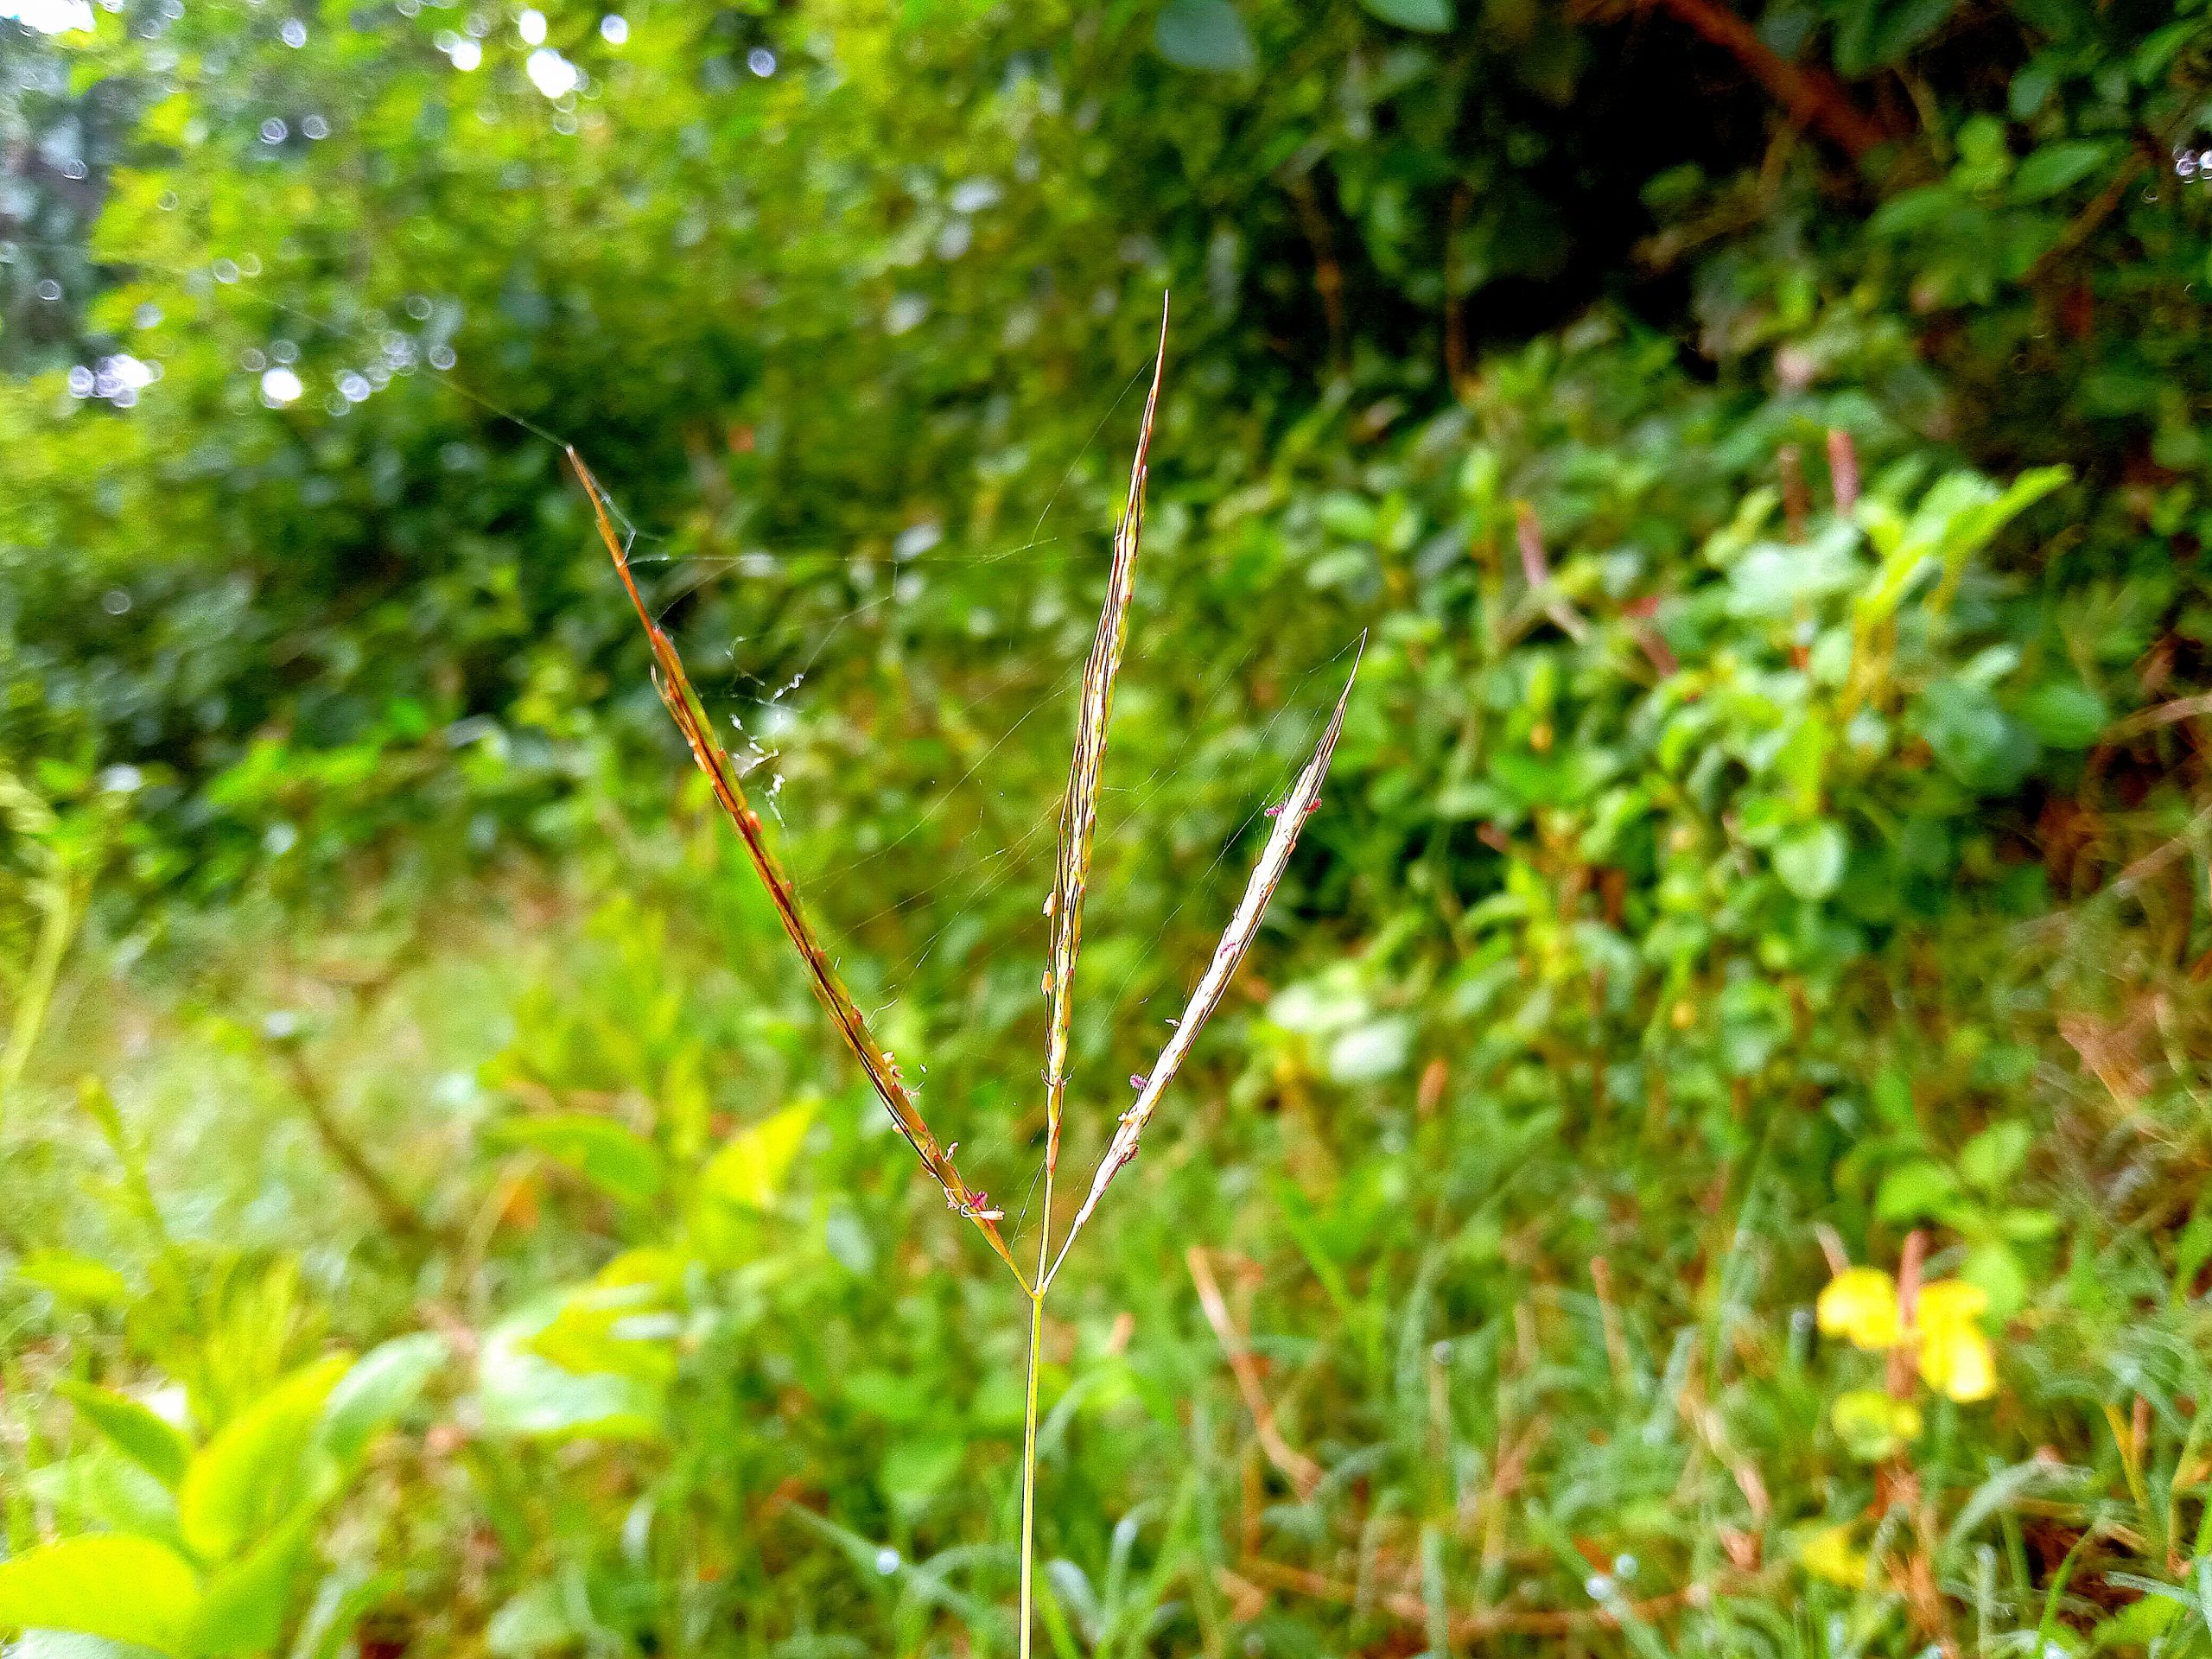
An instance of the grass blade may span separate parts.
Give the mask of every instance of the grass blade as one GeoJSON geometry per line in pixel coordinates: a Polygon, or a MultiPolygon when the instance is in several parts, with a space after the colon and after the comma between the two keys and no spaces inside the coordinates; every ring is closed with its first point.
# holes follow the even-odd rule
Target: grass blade
{"type": "Polygon", "coordinates": [[[592,505],[598,531],[645,631],[657,667],[656,687],[745,848],[810,977],[814,987],[899,1131],[945,1193],[950,1206],[974,1222],[996,1254],[1021,1281],[984,1193],[966,1187],[947,1152],[933,1137],[893,1063],[874,1038],[861,1013],[841,982],[800,906],[796,891],[767,844],[760,821],[750,807],[736,769],[715,734],[671,641],[645,607],[631,570],[626,547],[613,528],[602,490],[573,446],[567,456],[592,505]]]}
{"type": "MultiPolygon", "coordinates": [[[[1107,593],[1082,680],[1077,733],[1062,811],[1055,883],[1048,906],[1052,922],[1052,949],[1046,985],[1049,1006],[1046,1076],[1047,1090],[1046,1179],[1057,1166],[1071,1014],[1072,979],[1080,947],[1083,908],[1092,850],[1103,756],[1116,680],[1125,645],[1128,614],[1141,533],[1149,450],[1164,366],[1168,315],[1165,302],[1154,378],[1144,410],[1125,509],[1116,534],[1107,593]]],[[[1049,1236],[1049,1210],[1043,1224],[1049,1236]]]]}
{"type": "Polygon", "coordinates": [[[1073,1240],[1090,1217],[1113,1177],[1136,1155],[1140,1138],[1165,1090],[1187,1058],[1203,1025],[1219,1005],[1230,982],[1256,935],[1267,907],[1285,871],[1304,822],[1318,804],[1357,671],[1357,660],[1317,747],[1277,813],[1274,828],[1254,868],[1245,891],[1198,984],[1188,1000],[1174,1033],[1141,1084],[1136,1101],[1122,1114],[1114,1136],[1050,1271],[1045,1274],[1039,1289],[1048,1287],[1073,1240]]]}

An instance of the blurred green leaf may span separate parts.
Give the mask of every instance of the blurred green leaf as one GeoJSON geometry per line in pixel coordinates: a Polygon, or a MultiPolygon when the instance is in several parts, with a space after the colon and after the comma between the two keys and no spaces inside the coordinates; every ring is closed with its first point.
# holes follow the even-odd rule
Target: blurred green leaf
{"type": "Polygon", "coordinates": [[[2060,749],[2081,749],[2091,747],[2111,719],[2104,700],[2077,683],[2051,682],[2037,686],[2023,701],[2019,714],[2030,730],[2046,746],[2060,749]]]}
{"type": "Polygon", "coordinates": [[[1991,1124],[1967,1141],[1959,1154],[1959,1171],[1967,1183],[1987,1193],[1995,1194],[2012,1180],[2025,1161],[2033,1143],[2033,1132],[2026,1123],[2013,1119],[1991,1124]]]}
{"type": "Polygon", "coordinates": [[[548,1298],[504,1319],[486,1333],[478,1362],[478,1400],[486,1432],[494,1435],[555,1438],[585,1436],[621,1440],[649,1439],[658,1433],[662,1402],[659,1390],[651,1381],[629,1374],[572,1371],[532,1351],[530,1344],[554,1325],[566,1304],[566,1298],[548,1298]]]}
{"type": "Polygon", "coordinates": [[[1946,1166],[1923,1160],[1897,1166],[1884,1177],[1876,1201],[1877,1214],[1885,1222],[1905,1223],[1923,1219],[1943,1219],[1961,1195],[1957,1178],[1946,1166]]]}
{"type": "Polygon", "coordinates": [[[1848,848],[1841,830],[1832,823],[1823,821],[1792,830],[1776,846],[1773,855],[1776,871],[1788,888],[1802,899],[1820,900],[1834,892],[1843,874],[1848,848]]]}
{"type": "Polygon", "coordinates": [[[1863,1462],[1878,1462],[1893,1456],[1920,1435],[1922,1422],[1919,1409],[1909,1402],[1897,1400],[1878,1389],[1853,1389],[1836,1396],[1829,1415],[1840,1440],[1852,1456],[1863,1462]]]}
{"type": "Polygon", "coordinates": [[[588,1183],[624,1203],[645,1205],[659,1192],[664,1179],[663,1163],[657,1147],[629,1129],[606,1118],[584,1113],[509,1119],[498,1126],[494,1137],[502,1144],[535,1148],[574,1171],[588,1183]]]}
{"type": "Polygon", "coordinates": [[[48,1248],[33,1249],[24,1255],[15,1270],[20,1279],[49,1291],[62,1300],[90,1306],[118,1306],[130,1300],[130,1288],[121,1274],[106,1264],[68,1250],[48,1248]]]}
{"type": "Polygon", "coordinates": [[[1244,22],[1230,0],[1167,0],[1155,22],[1153,41],[1162,56],[1182,67],[1221,73],[1239,73],[1251,68],[1256,60],[1244,22]]]}
{"type": "Polygon", "coordinates": [[[1433,33],[1446,31],[1453,25],[1452,0],[1360,0],[1361,4],[1372,15],[1384,22],[1410,30],[1433,33]]]}
{"type": "Polygon", "coordinates": [[[278,1645],[287,1624],[294,1580],[310,1535],[312,1513],[297,1515],[242,1556],[211,1574],[191,1621],[188,1642],[194,1655],[217,1656],[264,1652],[278,1645]]]}
{"type": "Polygon", "coordinates": [[[140,1465],[105,1447],[28,1471],[22,1478],[26,1491],[73,1523],[138,1534],[174,1546],[180,1545],[175,1499],[169,1488],[140,1465]]]}
{"type": "Polygon", "coordinates": [[[700,1173],[701,1190],[720,1198],[762,1211],[772,1211],[780,1201],[789,1173],[813,1122],[813,1107],[804,1103],[786,1108],[737,1133],[715,1153],[700,1173]]]}
{"type": "Polygon", "coordinates": [[[2060,194],[2107,164],[2112,150],[2107,143],[2093,141],[2073,141],[2043,144],[2030,153],[2015,173],[2012,187],[2014,198],[2021,202],[2037,202],[2060,194]]]}
{"type": "Polygon", "coordinates": [[[340,1465],[350,1464],[363,1452],[372,1438],[405,1413],[449,1356],[446,1339],[434,1332],[418,1332],[389,1340],[365,1354],[334,1385],[323,1406],[317,1435],[323,1449],[340,1465]]]}
{"type": "Polygon", "coordinates": [[[182,1479],[191,1454],[190,1440],[180,1430],[137,1401],[112,1391],[67,1379],[56,1385],[90,1423],[117,1446],[169,1487],[174,1487],[182,1479]]]}
{"type": "Polygon", "coordinates": [[[47,1627],[87,1634],[174,1655],[184,1655],[191,1618],[200,1594],[196,1574],[177,1553],[149,1540],[122,1536],[87,1536],[37,1548],[0,1563],[0,1627],[47,1627]]]}
{"type": "Polygon", "coordinates": [[[192,1456],[178,1490],[179,1517],[185,1541],[203,1561],[222,1561],[241,1552],[309,1494],[311,1483],[307,1463],[325,1402],[353,1363],[349,1356],[337,1355],[311,1363],[290,1374],[236,1416],[192,1456]]]}

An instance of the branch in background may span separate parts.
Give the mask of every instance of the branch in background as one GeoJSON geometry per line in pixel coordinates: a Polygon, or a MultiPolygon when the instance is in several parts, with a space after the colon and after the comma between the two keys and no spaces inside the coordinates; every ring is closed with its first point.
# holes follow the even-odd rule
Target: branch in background
{"type": "MultiPolygon", "coordinates": [[[[1589,1608],[1568,1611],[1478,1610],[1449,1616],[1448,1634],[1455,1643],[1506,1635],[1567,1636],[1580,1632],[1619,1628],[1624,1617],[1642,1624],[1687,1605],[1707,1605],[1719,1592],[1701,1582],[1681,1590],[1635,1602],[1618,1601],[1589,1608]]],[[[1360,1586],[1335,1580],[1317,1573],[1255,1558],[1239,1562],[1238,1575],[1254,1583],[1308,1598],[1351,1605],[1370,1605],[1402,1623],[1425,1627],[1430,1611],[1420,1597],[1400,1592],[1374,1597],[1370,1604],[1360,1586]]]]}
{"type": "Polygon", "coordinates": [[[1298,210],[1300,222],[1312,248],[1315,261],[1314,284],[1323,307],[1330,339],[1332,366],[1341,371],[1347,360],[1343,271],[1335,252],[1332,232],[1308,174],[1298,173],[1291,176],[1287,187],[1298,210]]]}
{"type": "Polygon", "coordinates": [[[1798,444],[1783,444],[1777,452],[1777,459],[1783,492],[1786,539],[1794,543],[1804,542],[1812,510],[1809,493],[1803,473],[1802,451],[1798,444]]]}
{"type": "Polygon", "coordinates": [[[1860,493],[1860,471],[1854,445],[1847,430],[1833,427],[1827,433],[1827,451],[1830,466],[1832,493],[1837,514],[1847,518],[1853,513],[1860,493]]]}
{"type": "Polygon", "coordinates": [[[1234,1325],[1204,1251],[1194,1245],[1186,1251],[1186,1262],[1198,1294],[1201,1307],[1228,1360],[1241,1394],[1255,1423],[1256,1436],[1270,1463],[1287,1478],[1302,1503],[1310,1497],[1323,1476],[1319,1465],[1284,1441],[1246,1342],[1234,1325]]]}
{"type": "Polygon", "coordinates": [[[1794,124],[1816,132],[1836,145],[1856,163],[1891,137],[1877,121],[1854,105],[1840,84],[1823,70],[1790,63],[1768,46],[1751,23],[1716,0],[1636,0],[1639,5],[1668,12],[1707,40],[1729,52],[1786,111],[1794,124]]]}
{"type": "Polygon", "coordinates": [[[1454,187],[1448,205],[1443,260],[1444,276],[1444,359],[1447,385],[1455,394],[1459,392],[1467,373],[1465,327],[1463,296],[1459,290],[1460,274],[1457,244],[1473,198],[1463,183],[1454,187]]]}
{"type": "Polygon", "coordinates": [[[1525,578],[1533,596],[1540,600],[1543,613],[1577,645],[1587,637],[1589,625],[1578,611],[1554,589],[1541,539],[1541,527],[1531,506],[1524,501],[1516,505],[1516,541],[1525,578]]]}
{"type": "Polygon", "coordinates": [[[296,1040],[281,1039],[273,1046],[321,1146],[370,1202],[387,1230],[420,1244],[435,1243],[449,1247],[458,1242],[445,1230],[433,1226],[406,1200],[340,1120],[319,1075],[308,1065],[296,1040]]]}

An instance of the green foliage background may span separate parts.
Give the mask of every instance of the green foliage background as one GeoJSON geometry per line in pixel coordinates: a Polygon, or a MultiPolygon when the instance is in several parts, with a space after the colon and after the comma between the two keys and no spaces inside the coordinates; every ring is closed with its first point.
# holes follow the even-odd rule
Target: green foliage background
{"type": "Polygon", "coordinates": [[[963,1166],[1031,1226],[1046,891],[1067,739],[1163,292],[1174,296],[1167,374],[1079,999],[1072,1158],[1087,1167],[1206,950],[1363,632],[1366,658],[1331,783],[1243,982],[1071,1271],[1048,1343],[1043,1637],[1058,1654],[1446,1652],[1477,1644],[1834,1656],[2205,1647],[2206,1397],[2207,709],[2212,18],[2199,0],[1779,0],[1738,15],[1711,0],[651,3],[634,10],[124,0],[54,35],[0,21],[0,956],[4,1525],[0,1619],[186,1654],[1008,1652],[1023,1319],[856,1086],[677,745],[561,449],[575,443],[630,518],[653,600],[773,795],[780,845],[963,1166]],[[1928,1406],[1917,1439],[1872,1448],[1834,1409],[1883,1366],[1815,1331],[1810,1303],[1834,1265],[1917,1253],[1987,1294],[1997,1397],[1928,1406]]]}

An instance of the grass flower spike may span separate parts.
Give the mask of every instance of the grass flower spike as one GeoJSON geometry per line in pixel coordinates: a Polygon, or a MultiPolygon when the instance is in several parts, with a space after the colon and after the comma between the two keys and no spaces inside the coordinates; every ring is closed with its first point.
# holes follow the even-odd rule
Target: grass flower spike
{"type": "Polygon", "coordinates": [[[669,637],[654,619],[634,581],[626,542],[617,534],[603,492],[573,448],[568,456],[590,501],[597,528],[645,632],[654,657],[656,686],[771,897],[820,998],[896,1125],[957,1211],[974,1224],[1021,1287],[1031,1306],[1023,1455],[1018,1654],[1030,1655],[1039,1369],[1046,1296],[1075,1236],[1090,1218],[1114,1174],[1136,1155],[1139,1139],[1253,941],[1306,822],[1317,807],[1352,687],[1349,677],[1319,741],[1284,802],[1270,812],[1274,825],[1235,912],[1187,1003],[1174,1034],[1149,1070],[1129,1079],[1139,1097],[1122,1113],[1076,1214],[1054,1250],[1052,1201],[1069,1071],[1072,991],[1116,675],[1122,661],[1141,537],[1149,451],[1165,365],[1167,316],[1164,307],[1160,346],[1122,514],[1116,531],[1105,601],[1083,679],[1071,773],[1062,803],[1056,877],[1046,910],[1052,924],[1046,1041],[1046,1141],[1035,1274],[1027,1277],[1014,1260],[986,1193],[968,1185],[952,1162],[957,1145],[939,1145],[897,1067],[837,976],[745,794],[740,771],[722,747],[669,637]]]}

